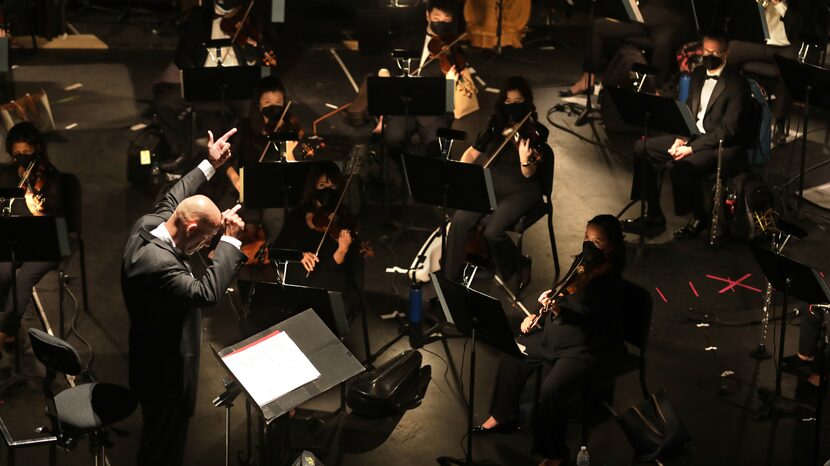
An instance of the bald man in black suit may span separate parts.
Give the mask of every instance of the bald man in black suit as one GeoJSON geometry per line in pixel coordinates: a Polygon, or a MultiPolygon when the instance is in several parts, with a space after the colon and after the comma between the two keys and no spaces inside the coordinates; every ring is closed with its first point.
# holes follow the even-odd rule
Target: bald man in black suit
{"type": "Polygon", "coordinates": [[[230,146],[227,139],[237,131],[233,129],[214,142],[213,135],[209,134],[208,157],[171,188],[152,213],[141,217],[134,225],[124,251],[122,266],[122,290],[130,321],[129,350],[130,385],[141,406],[143,423],[137,461],[137,465],[181,465],[183,461],[188,423],[195,409],[201,339],[201,308],[215,306],[221,301],[233,277],[246,260],[237,237],[245,225],[236,213],[239,206],[221,213],[209,198],[194,194],[199,186],[208,180],[230,156],[230,146]],[[192,274],[187,258],[209,243],[221,231],[223,235],[216,248],[212,264],[201,278],[197,279],[192,274]]]}

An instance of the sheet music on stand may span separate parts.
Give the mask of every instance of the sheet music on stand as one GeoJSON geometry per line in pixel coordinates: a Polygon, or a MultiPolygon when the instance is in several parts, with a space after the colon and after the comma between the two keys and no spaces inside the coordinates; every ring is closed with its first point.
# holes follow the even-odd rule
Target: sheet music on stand
{"type": "Polygon", "coordinates": [[[286,332],[276,330],[222,357],[224,364],[237,380],[245,386],[252,399],[261,407],[293,390],[320,377],[320,373],[303,353],[286,332]]]}
{"type": "Polygon", "coordinates": [[[596,17],[605,17],[624,22],[637,22],[643,24],[644,20],[638,4],[636,0],[597,0],[596,17]]]}

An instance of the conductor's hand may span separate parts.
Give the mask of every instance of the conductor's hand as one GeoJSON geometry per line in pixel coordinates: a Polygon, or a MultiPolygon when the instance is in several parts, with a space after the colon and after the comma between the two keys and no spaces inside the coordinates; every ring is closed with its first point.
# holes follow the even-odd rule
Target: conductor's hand
{"type": "Polygon", "coordinates": [[[531,330],[534,319],[537,317],[535,314],[532,314],[528,316],[522,321],[520,328],[521,332],[526,334],[527,333],[531,330]]]}
{"type": "Polygon", "coordinates": [[[303,257],[301,263],[306,271],[309,273],[314,270],[316,263],[320,262],[315,254],[310,252],[303,252],[303,257]]]}
{"type": "Polygon", "coordinates": [[[208,142],[207,146],[208,150],[208,159],[212,166],[217,169],[227,161],[231,156],[231,146],[227,140],[237,132],[237,128],[233,128],[218,139],[214,141],[214,137],[212,132],[208,130],[208,142]]]}
{"type": "Polygon", "coordinates": [[[237,213],[242,206],[238,204],[232,208],[222,212],[222,221],[224,229],[224,235],[233,237],[239,239],[242,234],[243,234],[245,225],[243,220],[239,217],[237,213]]]}

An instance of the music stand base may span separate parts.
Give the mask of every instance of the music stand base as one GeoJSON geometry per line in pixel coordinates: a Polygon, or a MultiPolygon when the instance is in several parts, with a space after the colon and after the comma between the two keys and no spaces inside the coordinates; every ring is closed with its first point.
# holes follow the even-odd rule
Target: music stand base
{"type": "Polygon", "coordinates": [[[753,414],[753,419],[757,421],[764,421],[776,418],[791,416],[795,414],[799,407],[798,403],[776,394],[774,390],[763,388],[759,388],[758,393],[762,406],[753,414]]]}
{"type": "Polygon", "coordinates": [[[766,345],[760,344],[755,349],[751,350],[750,355],[753,359],[762,360],[768,359],[772,356],[765,346],[766,345]]]}

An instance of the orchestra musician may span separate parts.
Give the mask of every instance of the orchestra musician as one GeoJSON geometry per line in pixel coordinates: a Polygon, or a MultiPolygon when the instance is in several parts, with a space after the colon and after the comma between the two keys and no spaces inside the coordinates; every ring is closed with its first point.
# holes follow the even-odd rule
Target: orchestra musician
{"type": "MultiPolygon", "coordinates": [[[[764,4],[764,11],[770,36],[764,44],[735,40],[731,41],[729,55],[731,66],[740,71],[747,63],[758,62],[775,65],[774,55],[780,55],[794,60],[802,41],[814,44],[820,44],[823,50],[827,41],[828,12],[826,6],[822,7],[821,2],[809,0],[770,0],[764,4]]],[[[784,126],[792,104],[786,85],[778,72],[777,66],[772,68],[778,80],[772,110],[774,122],[773,142],[777,145],[786,141],[784,126]]]]}
{"type": "Polygon", "coordinates": [[[304,192],[302,204],[287,214],[283,228],[273,245],[274,248],[298,250],[303,253],[301,264],[308,278],[302,281],[302,285],[313,286],[338,291],[347,291],[357,282],[360,264],[359,242],[355,240],[356,226],[349,223],[347,208],[343,206],[335,212],[339,198],[346,183],[336,163],[323,163],[310,173],[304,192]],[[331,217],[334,217],[329,233],[324,233],[331,217]]]}
{"type": "MultiPolygon", "coordinates": [[[[49,162],[45,141],[39,130],[31,122],[21,122],[10,129],[5,140],[6,151],[12,157],[12,163],[0,166],[0,188],[24,188],[24,197],[3,200],[1,207],[4,215],[21,216],[61,216],[63,211],[62,189],[59,171],[49,162]]],[[[0,318],[0,345],[13,342],[19,330],[21,320],[32,299],[32,289],[47,272],[55,268],[57,262],[23,262],[17,266],[17,308],[13,309],[11,288],[12,280],[10,262],[0,262],[0,302],[3,312],[0,318]]]]}
{"type": "MultiPolygon", "coordinates": [[[[413,65],[416,70],[425,64],[416,75],[421,76],[435,77],[442,76],[449,80],[462,79],[472,86],[472,79],[468,68],[459,71],[457,66],[453,65],[445,73],[438,58],[426,64],[430,57],[430,42],[449,44],[455,39],[457,33],[455,19],[457,4],[456,0],[427,0],[426,5],[426,25],[420,32],[402,37],[394,48],[421,51],[421,59],[413,65]]],[[[399,162],[403,151],[424,155],[438,156],[440,152],[437,135],[437,129],[451,127],[454,118],[451,113],[438,116],[421,116],[405,118],[400,116],[382,116],[373,131],[377,134],[383,133],[383,142],[393,161],[399,162]],[[416,132],[420,140],[420,145],[411,146],[411,141],[416,132]]],[[[452,51],[461,60],[465,60],[457,44],[452,51]]]]}
{"type": "MultiPolygon", "coordinates": [[[[160,165],[163,170],[174,170],[186,163],[190,150],[191,132],[191,121],[182,117],[188,113],[190,106],[182,99],[178,71],[189,68],[244,66],[261,65],[275,68],[277,64],[274,48],[275,41],[271,29],[259,21],[263,16],[255,7],[260,4],[239,0],[208,0],[198,7],[193,8],[182,26],[175,54],[174,66],[169,67],[154,86],[154,104],[158,119],[164,131],[164,135],[175,158],[160,165]],[[221,47],[218,54],[216,48],[206,48],[205,43],[210,40],[229,39],[238,38],[229,47],[221,47]],[[251,5],[251,12],[242,20],[251,5]]],[[[197,105],[197,135],[203,134],[204,128],[223,128],[232,126],[236,118],[247,114],[248,102],[226,101],[223,107],[217,95],[217,102],[202,102],[197,105]]]]}
{"type": "Polygon", "coordinates": [[[202,331],[202,308],[215,306],[222,300],[233,278],[246,259],[240,248],[239,236],[245,225],[236,213],[238,207],[221,212],[209,198],[195,194],[198,187],[210,179],[230,157],[230,145],[226,140],[237,131],[232,129],[217,140],[209,133],[207,158],[173,185],[151,213],[143,216],[134,224],[123,253],[121,272],[121,287],[130,322],[129,339],[129,371],[130,387],[141,406],[142,424],[136,464],[140,466],[177,466],[183,463],[189,420],[195,410],[202,331]],[[194,277],[187,257],[205,247],[221,231],[222,236],[215,250],[211,265],[200,278],[194,277]]]}
{"type": "Polygon", "coordinates": [[[552,302],[551,290],[542,293],[538,299],[543,308],[540,314],[529,315],[521,324],[521,336],[516,340],[526,348],[527,358],[519,359],[503,353],[499,362],[488,420],[474,428],[474,434],[484,434],[507,431],[516,427],[520,396],[528,377],[541,366],[543,374],[533,432],[533,451],[545,457],[539,466],[557,466],[571,458],[566,444],[568,423],[567,400],[593,372],[614,367],[626,354],[620,309],[623,286],[621,274],[625,264],[625,250],[620,222],[613,215],[598,215],[587,223],[581,255],[582,262],[573,278],[563,288],[559,296],[552,302]]]}
{"type": "MultiPolygon", "coordinates": [[[[518,132],[519,142],[506,144],[490,166],[498,207],[488,216],[483,234],[501,277],[505,282],[515,275],[518,268],[516,247],[506,231],[539,203],[543,195],[540,174],[542,147],[546,142],[549,131],[536,120],[537,116],[530,85],[523,77],[515,76],[507,79],[501,90],[486,128],[479,133],[475,143],[464,152],[460,160],[466,163],[475,163],[492,155],[505,138],[503,132],[518,123],[530,112],[530,119],[518,132]]],[[[479,213],[459,210],[454,213],[447,239],[446,256],[444,263],[444,276],[451,280],[458,280],[464,264],[466,240],[485,215],[479,213]]]]}
{"type": "Polygon", "coordinates": [[[693,71],[687,104],[696,120],[697,128],[703,134],[690,138],[673,135],[650,137],[647,141],[639,140],[635,145],[635,162],[632,185],[631,199],[639,199],[645,182],[646,218],[627,219],[622,223],[625,231],[639,233],[664,231],[666,222],[660,204],[660,189],[663,170],[668,169],[672,182],[676,215],[691,215],[687,224],[673,233],[675,237],[681,239],[695,237],[707,227],[709,214],[704,205],[704,190],[701,185],[704,175],[716,172],[719,143],[723,139],[723,171],[736,173],[746,168],[748,160],[744,142],[751,124],[746,118],[751,114],[745,111],[749,97],[749,90],[745,79],[726,63],[730,43],[722,33],[712,32],[703,36],[703,65],[693,71]]]}
{"type": "Polygon", "coordinates": [[[820,381],[822,366],[824,371],[823,376],[827,385],[827,378],[830,371],[830,346],[825,346],[822,351],[819,345],[822,335],[822,327],[825,323],[827,309],[812,304],[800,319],[798,352],[782,359],[782,371],[804,377],[804,383],[799,384],[796,389],[796,397],[802,401],[814,403],[818,396],[825,396],[827,392],[818,394],[818,388],[820,381]]]}
{"type": "Polygon", "coordinates": [[[673,0],[642,0],[638,3],[645,23],[631,22],[624,22],[608,18],[598,18],[594,20],[583,66],[583,75],[567,90],[560,92],[560,97],[567,97],[588,92],[589,77],[600,72],[604,55],[609,49],[617,50],[624,40],[631,37],[646,37],[651,39],[654,47],[651,54],[651,63],[658,71],[656,78],[657,89],[660,89],[671,72],[674,61],[675,50],[691,32],[689,28],[690,17],[680,3],[673,0]]]}

